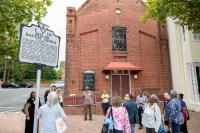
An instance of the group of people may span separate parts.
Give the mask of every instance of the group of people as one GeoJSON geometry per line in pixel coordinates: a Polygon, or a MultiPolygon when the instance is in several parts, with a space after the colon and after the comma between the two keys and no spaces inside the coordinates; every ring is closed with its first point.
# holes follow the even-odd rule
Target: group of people
{"type": "MultiPolygon", "coordinates": [[[[58,129],[57,125],[56,127],[56,122],[60,117],[63,121],[64,124],[66,121],[66,116],[62,107],[63,105],[63,99],[61,95],[62,91],[61,89],[55,88],[57,89],[53,88],[46,91],[44,97],[44,105],[41,106],[41,102],[39,100],[39,109],[37,117],[39,121],[40,119],[42,124],[41,133],[56,133],[58,129]]],[[[32,92],[31,92],[30,96],[26,103],[24,107],[24,112],[26,116],[25,125],[25,133],[33,133],[34,116],[35,108],[36,93],[34,91],[32,92]]]]}
{"type": "Polygon", "coordinates": [[[178,95],[176,91],[172,89],[170,93],[164,93],[164,98],[165,98],[163,111],[162,109],[161,111],[161,105],[158,98],[155,94],[145,96],[141,90],[140,93],[136,98],[136,102],[132,100],[132,96],[129,94],[125,94],[124,99],[124,100],[119,96],[115,96],[112,98],[112,102],[110,105],[109,95],[104,91],[101,98],[102,98],[102,108],[105,115],[105,117],[110,117],[110,112],[112,112],[112,114],[114,122],[114,126],[113,133],[134,133],[136,124],[139,124],[139,129],[143,129],[143,125],[146,129],[146,133],[157,133],[162,129],[166,131],[166,133],[188,133],[187,126],[187,120],[189,120],[189,115],[186,104],[183,100],[183,94],[178,95]]]}
{"type": "MultiPolygon", "coordinates": [[[[104,90],[101,96],[102,102],[102,108],[104,115],[108,118],[111,113],[113,118],[114,124],[113,133],[134,133],[135,131],[136,124],[139,124],[139,129],[146,128],[146,133],[158,133],[161,128],[165,128],[167,133],[188,133],[187,126],[187,120],[190,120],[189,115],[186,104],[183,100],[183,94],[179,94],[179,96],[175,90],[173,90],[169,93],[164,93],[164,98],[165,98],[163,110],[161,112],[161,105],[158,98],[155,94],[145,96],[141,90],[140,93],[136,98],[136,101],[133,100],[132,95],[126,93],[123,100],[121,96],[115,96],[111,99],[108,93],[104,90]]],[[[41,120],[42,126],[41,133],[49,132],[57,132],[56,123],[56,119],[61,118],[66,123],[66,116],[61,106],[63,105],[62,102],[61,93],[59,89],[51,90],[47,90],[44,95],[45,103],[44,105],[40,106],[38,114],[38,119],[41,120]]],[[[34,113],[36,92],[32,92],[29,99],[25,105],[26,123],[25,129],[25,133],[32,133],[33,131],[34,113]]],[[[84,106],[84,120],[88,119],[87,115],[89,114],[89,120],[92,120],[92,114],[93,94],[87,86],[83,92],[84,106]]]]}
{"type": "Polygon", "coordinates": [[[178,93],[174,90],[173,90],[169,93],[165,93],[164,96],[166,100],[165,99],[164,108],[164,122],[166,126],[167,132],[169,133],[171,132],[170,129],[171,127],[172,132],[173,133],[180,133],[180,132],[184,133],[188,133],[187,124],[187,122],[190,118],[189,113],[187,109],[186,103],[183,100],[183,94],[176,94],[178,93]]]}

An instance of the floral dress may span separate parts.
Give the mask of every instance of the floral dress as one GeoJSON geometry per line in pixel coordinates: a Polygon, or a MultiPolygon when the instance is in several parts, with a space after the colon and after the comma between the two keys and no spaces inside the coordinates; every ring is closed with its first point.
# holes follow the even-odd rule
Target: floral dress
{"type": "MultiPolygon", "coordinates": [[[[112,107],[112,110],[114,122],[114,129],[118,130],[123,131],[126,133],[131,133],[131,129],[129,120],[128,115],[128,113],[125,107],[112,107]]],[[[107,112],[106,117],[108,117],[108,115],[109,117],[111,106],[107,112]]]]}

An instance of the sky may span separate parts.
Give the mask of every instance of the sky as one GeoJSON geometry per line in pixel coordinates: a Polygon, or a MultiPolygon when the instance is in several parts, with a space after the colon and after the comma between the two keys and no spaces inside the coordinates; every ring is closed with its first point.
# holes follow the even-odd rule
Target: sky
{"type": "Polygon", "coordinates": [[[61,37],[60,47],[59,56],[59,61],[61,61],[65,60],[65,54],[66,36],[66,10],[68,6],[72,7],[76,7],[77,8],[81,6],[86,0],[52,0],[53,2],[51,6],[49,7],[48,8],[47,12],[48,12],[46,17],[43,18],[41,22],[48,25],[50,30],[54,31],[55,35],[57,35],[61,37]]]}

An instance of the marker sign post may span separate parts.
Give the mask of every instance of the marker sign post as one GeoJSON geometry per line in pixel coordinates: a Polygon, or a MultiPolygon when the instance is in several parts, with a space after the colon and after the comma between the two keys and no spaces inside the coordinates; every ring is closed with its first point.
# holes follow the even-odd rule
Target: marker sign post
{"type": "Polygon", "coordinates": [[[48,26],[44,24],[40,23],[37,24],[39,25],[33,25],[29,26],[25,25],[21,25],[20,44],[19,57],[19,61],[25,63],[27,63],[36,64],[37,70],[36,90],[36,101],[35,106],[34,125],[34,129],[33,133],[37,133],[38,122],[37,117],[38,117],[39,99],[39,92],[41,76],[41,69],[42,65],[50,66],[53,67],[57,67],[58,65],[59,55],[60,37],[55,35],[53,31],[48,30],[48,26]]]}

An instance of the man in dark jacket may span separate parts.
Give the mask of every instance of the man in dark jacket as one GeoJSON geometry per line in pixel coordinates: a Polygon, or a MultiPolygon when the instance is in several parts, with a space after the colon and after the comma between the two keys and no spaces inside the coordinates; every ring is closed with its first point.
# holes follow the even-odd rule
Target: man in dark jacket
{"type": "Polygon", "coordinates": [[[127,110],[128,111],[129,119],[131,127],[131,133],[134,133],[135,128],[135,124],[138,124],[139,123],[138,114],[137,104],[131,100],[132,98],[133,97],[129,94],[126,94],[124,97],[125,103],[123,105],[127,110]]]}

